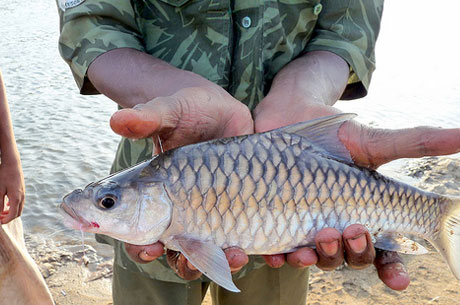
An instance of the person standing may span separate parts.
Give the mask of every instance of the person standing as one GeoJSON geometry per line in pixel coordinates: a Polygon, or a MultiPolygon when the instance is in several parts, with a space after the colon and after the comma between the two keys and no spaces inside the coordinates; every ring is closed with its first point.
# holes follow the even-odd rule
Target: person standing
{"type": "MultiPolygon", "coordinates": [[[[338,99],[355,99],[366,95],[375,65],[374,50],[383,9],[383,1],[344,1],[340,0],[272,1],[149,0],[143,1],[113,0],[64,0],[60,6],[61,31],[59,45],[60,54],[69,65],[82,94],[104,94],[123,108],[111,117],[112,129],[124,137],[120,142],[112,169],[114,173],[151,157],[153,140],[159,138],[165,150],[210,139],[261,132],[301,121],[340,112],[332,106],[338,99]]],[[[211,283],[213,304],[305,304],[308,288],[308,266],[315,264],[325,270],[333,270],[346,259],[351,268],[361,269],[374,263],[383,282],[393,289],[406,289],[410,278],[396,253],[375,252],[368,231],[362,225],[351,225],[343,233],[332,229],[325,229],[316,236],[316,250],[304,247],[291,254],[249,258],[239,249],[225,249],[236,285],[243,291],[237,295],[211,283]]],[[[97,236],[98,240],[112,245],[115,250],[113,289],[114,304],[200,304],[209,285],[207,279],[180,254],[168,250],[165,257],[161,243],[145,246],[130,245],[102,236],[97,236]]],[[[439,133],[435,130],[398,131],[376,130],[353,121],[342,125],[338,135],[358,165],[374,168],[393,159],[453,151],[453,146],[436,146],[424,142],[424,133],[446,139],[453,136],[448,130],[439,133]]]]}

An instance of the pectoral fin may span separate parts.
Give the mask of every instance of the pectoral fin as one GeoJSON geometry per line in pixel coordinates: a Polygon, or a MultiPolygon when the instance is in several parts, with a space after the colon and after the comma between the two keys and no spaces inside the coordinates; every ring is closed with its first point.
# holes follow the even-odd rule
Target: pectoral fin
{"type": "Polygon", "coordinates": [[[374,244],[375,247],[380,249],[389,251],[393,251],[405,254],[419,255],[428,253],[428,251],[425,247],[414,241],[401,235],[393,234],[380,234],[376,236],[376,241],[374,244]]]}
{"type": "Polygon", "coordinates": [[[241,292],[235,285],[232,280],[231,271],[227,259],[223,250],[212,243],[202,241],[185,236],[174,236],[171,241],[175,246],[193,265],[210,279],[219,285],[232,292],[241,292]]]}

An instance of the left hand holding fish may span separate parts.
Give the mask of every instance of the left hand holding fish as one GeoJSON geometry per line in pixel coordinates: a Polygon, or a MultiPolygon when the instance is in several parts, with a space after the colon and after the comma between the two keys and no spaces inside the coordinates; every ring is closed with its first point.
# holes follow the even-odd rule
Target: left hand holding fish
{"type": "MultiPolygon", "coordinates": [[[[338,113],[341,111],[331,106],[341,97],[347,83],[350,68],[345,61],[333,53],[319,51],[308,53],[288,65],[279,72],[273,82],[269,93],[258,105],[254,111],[255,132],[263,132],[298,122],[338,113]]],[[[367,229],[361,225],[351,225],[341,234],[336,229],[328,228],[318,232],[315,241],[317,250],[302,248],[290,254],[266,256],[267,263],[274,267],[280,267],[287,261],[291,266],[302,267],[315,264],[323,270],[333,270],[345,260],[353,269],[361,269],[375,263],[380,279],[389,287],[396,290],[403,290],[410,284],[410,278],[397,252],[380,251],[376,254],[367,229]]],[[[339,138],[348,149],[355,164],[374,169],[383,164],[399,158],[445,155],[460,152],[460,129],[444,129],[429,127],[419,127],[407,129],[393,130],[371,128],[352,120],[343,124],[339,130],[339,138]]]]}

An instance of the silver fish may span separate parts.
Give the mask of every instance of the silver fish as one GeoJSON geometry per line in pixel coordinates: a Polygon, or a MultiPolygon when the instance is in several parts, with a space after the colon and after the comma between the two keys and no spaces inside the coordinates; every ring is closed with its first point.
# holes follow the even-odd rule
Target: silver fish
{"type": "Polygon", "coordinates": [[[182,252],[189,261],[213,281],[231,291],[239,291],[232,281],[229,266],[222,248],[237,247],[243,249],[248,255],[286,253],[291,252],[302,246],[314,246],[314,237],[322,228],[331,227],[341,231],[351,224],[364,224],[375,238],[375,248],[414,254],[427,253],[424,247],[403,236],[410,234],[425,238],[441,253],[456,277],[460,280],[460,260],[457,255],[460,251],[460,198],[447,197],[424,191],[383,176],[377,172],[354,165],[349,153],[338,138],[337,133],[342,123],[354,117],[354,114],[340,114],[288,126],[264,133],[214,140],[187,146],[168,151],[140,164],[88,185],[84,190],[75,190],[64,198],[61,208],[69,226],[86,231],[104,234],[129,243],[143,245],[161,241],[168,248],[182,252]]]}

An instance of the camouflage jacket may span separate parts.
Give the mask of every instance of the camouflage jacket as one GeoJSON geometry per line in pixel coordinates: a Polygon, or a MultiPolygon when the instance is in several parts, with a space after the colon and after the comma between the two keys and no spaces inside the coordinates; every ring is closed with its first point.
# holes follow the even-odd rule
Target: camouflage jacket
{"type": "MultiPolygon", "coordinates": [[[[384,0],[373,1],[369,0],[218,0],[58,0],[61,32],[59,43],[59,49],[62,56],[69,65],[82,94],[98,94],[86,75],[88,67],[95,58],[105,52],[118,48],[132,48],[148,53],[177,67],[195,72],[223,87],[252,110],[267,92],[273,78],[282,67],[297,57],[310,51],[323,50],[332,52],[343,58],[350,66],[349,82],[341,99],[353,99],[366,95],[375,65],[374,49],[379,30],[384,0]]],[[[132,142],[124,138],[120,143],[112,171],[118,171],[150,157],[152,144],[150,140],[132,142]]],[[[140,266],[129,260],[121,243],[109,241],[115,245],[116,261],[124,267],[142,272],[157,279],[181,282],[163,261],[140,266]]],[[[239,276],[257,265],[256,261],[252,260],[239,276]]]]}

